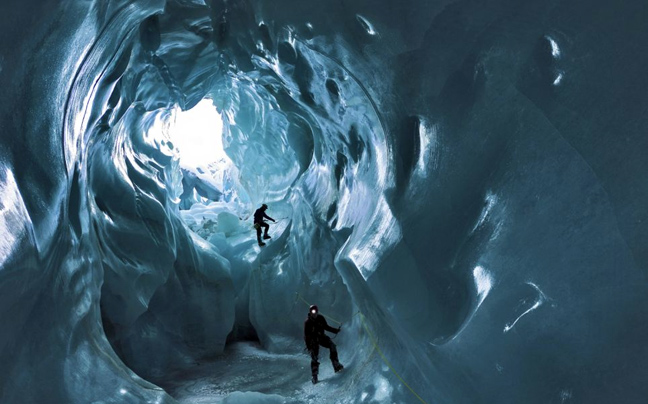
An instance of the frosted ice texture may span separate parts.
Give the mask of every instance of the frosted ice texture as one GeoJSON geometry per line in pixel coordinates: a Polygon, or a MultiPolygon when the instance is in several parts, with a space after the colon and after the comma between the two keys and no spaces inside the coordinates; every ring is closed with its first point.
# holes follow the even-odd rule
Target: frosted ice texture
{"type": "MultiPolygon", "coordinates": [[[[640,403],[646,398],[648,307],[645,272],[648,260],[646,130],[646,13],[639,2],[470,2],[376,1],[343,2],[105,1],[52,4],[34,1],[0,5],[0,85],[3,89],[0,154],[0,364],[0,401],[9,403],[174,402],[154,383],[168,373],[221,353],[226,341],[257,338],[269,352],[299,352],[305,302],[316,302],[329,317],[345,323],[338,344],[345,366],[340,402],[420,402],[380,359],[369,360],[379,348],[395,371],[425,402],[470,403],[640,403]],[[188,110],[207,97],[224,116],[224,148],[239,172],[226,189],[214,188],[180,168],[173,142],[150,134],[156,123],[168,122],[175,108],[188,110]],[[249,215],[264,201],[278,222],[272,229],[273,240],[261,251],[256,245],[249,215]]],[[[281,402],[280,396],[234,392],[226,402],[281,402]]]]}

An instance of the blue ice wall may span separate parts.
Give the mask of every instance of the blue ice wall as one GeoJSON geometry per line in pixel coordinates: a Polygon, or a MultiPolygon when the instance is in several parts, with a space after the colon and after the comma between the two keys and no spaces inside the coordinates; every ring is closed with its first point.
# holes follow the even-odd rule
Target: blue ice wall
{"type": "Polygon", "coordinates": [[[338,344],[348,357],[340,402],[515,403],[642,403],[647,395],[648,358],[647,227],[648,217],[646,83],[648,11],[640,2],[418,1],[343,2],[147,0],[79,2],[5,1],[0,8],[0,129],[0,323],[0,401],[4,403],[174,402],[155,382],[164,375],[221,352],[227,340],[258,338],[266,350],[291,353],[300,350],[303,301],[316,302],[345,325],[338,344]],[[240,196],[237,214],[216,210],[217,226],[194,233],[180,210],[183,176],[173,144],[149,134],[157,122],[168,122],[175,108],[188,110],[207,97],[225,118],[223,145],[239,173],[229,190],[240,196]],[[272,243],[260,251],[246,218],[264,201],[280,220],[272,243]],[[372,336],[411,391],[379,361],[366,362],[373,349],[372,336]]]}

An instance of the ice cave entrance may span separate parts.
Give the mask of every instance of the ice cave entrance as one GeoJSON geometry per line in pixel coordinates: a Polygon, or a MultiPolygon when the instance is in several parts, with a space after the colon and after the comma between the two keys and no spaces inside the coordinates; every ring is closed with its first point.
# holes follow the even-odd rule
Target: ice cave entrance
{"type": "Polygon", "coordinates": [[[173,144],[177,152],[181,168],[198,173],[208,167],[216,165],[221,173],[228,170],[234,165],[224,151],[222,138],[223,132],[223,119],[210,99],[203,99],[192,109],[184,111],[177,107],[172,110],[171,115],[167,123],[167,137],[173,144]]]}
{"type": "Polygon", "coordinates": [[[225,152],[223,141],[224,126],[223,117],[209,98],[205,98],[189,110],[183,111],[180,107],[176,107],[159,116],[148,132],[149,136],[157,139],[158,144],[167,144],[178,163],[177,167],[181,178],[174,191],[180,211],[180,216],[191,229],[205,238],[214,231],[217,223],[221,221],[219,231],[229,233],[241,231],[238,221],[244,209],[241,197],[246,195],[238,183],[238,168],[225,152]],[[205,233],[205,227],[212,230],[205,233]]]}

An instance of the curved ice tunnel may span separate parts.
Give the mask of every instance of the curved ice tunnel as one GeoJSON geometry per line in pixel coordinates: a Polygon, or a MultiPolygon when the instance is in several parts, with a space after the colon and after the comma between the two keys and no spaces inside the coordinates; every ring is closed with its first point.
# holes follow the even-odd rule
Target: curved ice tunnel
{"type": "MultiPolygon", "coordinates": [[[[640,402],[645,395],[648,296],[646,290],[648,187],[642,179],[645,171],[645,54],[635,48],[648,39],[644,10],[633,2],[565,4],[387,1],[376,3],[145,0],[88,2],[4,2],[0,14],[0,86],[7,92],[2,102],[0,157],[0,316],[0,402],[174,402],[157,384],[174,370],[189,368],[205,358],[218,357],[228,342],[257,338],[267,352],[294,353],[300,350],[304,301],[318,302],[328,316],[343,321],[345,330],[337,341],[348,369],[331,383],[347,393],[335,402],[435,402],[463,403],[640,402]],[[220,165],[201,167],[192,173],[180,167],[177,145],[165,136],[178,110],[187,111],[208,101],[223,117],[222,143],[233,166],[226,176],[220,165]],[[248,216],[264,201],[279,220],[271,244],[258,250],[248,216]],[[375,355],[377,348],[407,386],[375,355]]],[[[282,400],[259,394],[249,400],[282,400]]]]}

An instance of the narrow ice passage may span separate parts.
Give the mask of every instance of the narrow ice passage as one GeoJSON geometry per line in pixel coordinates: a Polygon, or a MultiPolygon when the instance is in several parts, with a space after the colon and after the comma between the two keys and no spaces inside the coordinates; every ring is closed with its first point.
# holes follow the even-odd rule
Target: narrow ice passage
{"type": "Polygon", "coordinates": [[[480,404],[505,403],[644,403],[648,392],[648,280],[648,158],[648,74],[646,8],[639,1],[387,0],[325,1],[263,0],[7,0],[0,3],[0,281],[0,403],[409,403],[480,404]],[[334,338],[344,370],[333,374],[325,347],[320,350],[321,383],[310,383],[310,359],[304,352],[304,323],[310,303],[343,330],[334,338]],[[271,239],[261,249],[257,242],[251,215],[264,203],[269,207],[271,239]]]}

